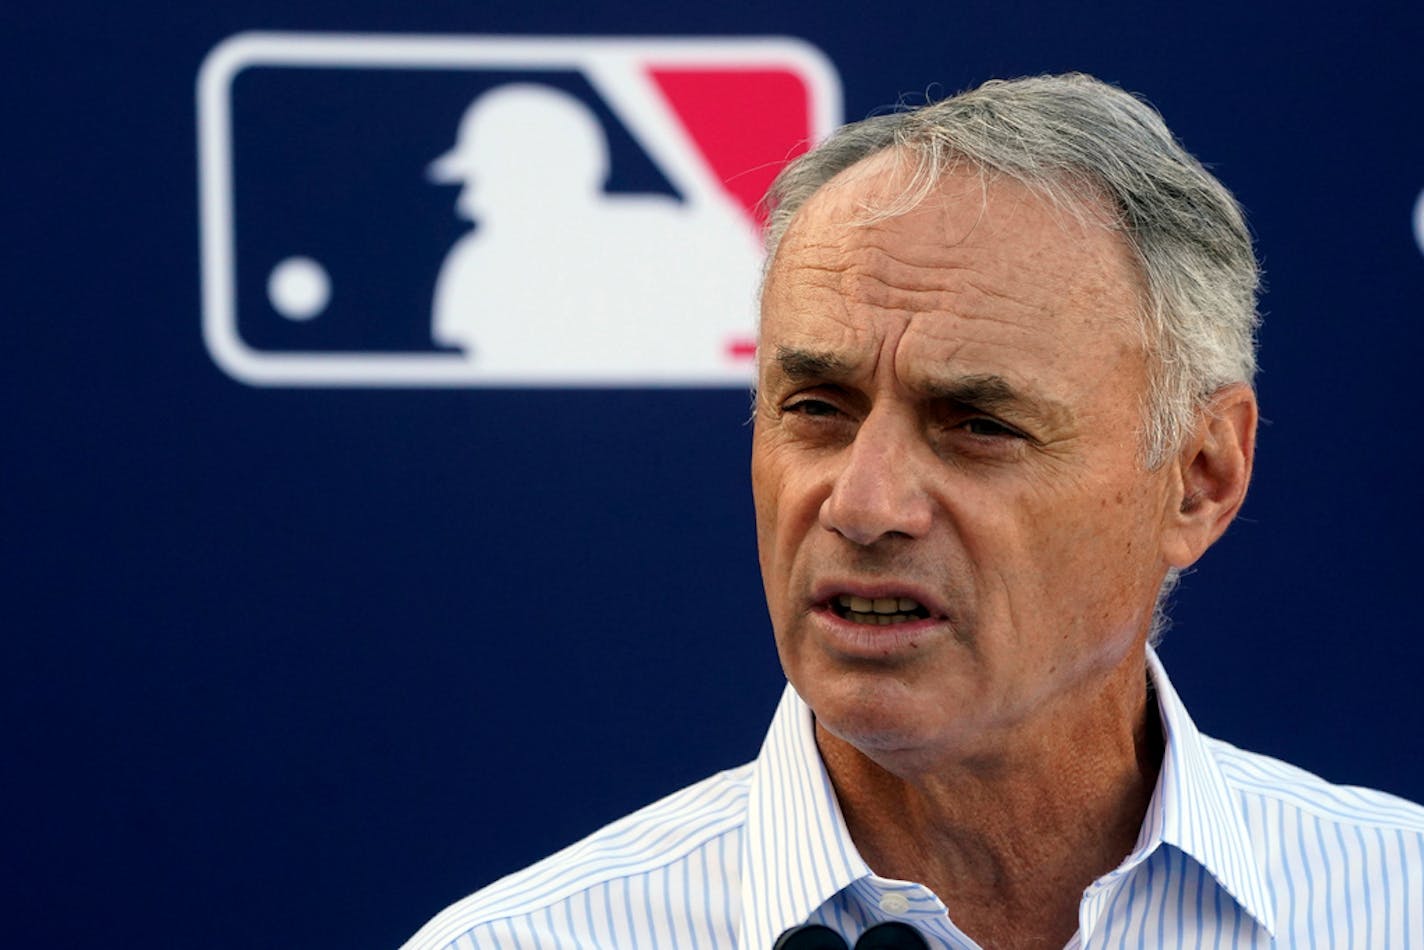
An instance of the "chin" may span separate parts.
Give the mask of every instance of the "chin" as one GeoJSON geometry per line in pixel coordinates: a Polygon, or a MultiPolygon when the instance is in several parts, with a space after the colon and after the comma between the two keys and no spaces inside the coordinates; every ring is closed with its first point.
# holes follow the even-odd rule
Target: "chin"
{"type": "Polygon", "coordinates": [[[812,709],[818,722],[827,732],[873,758],[888,755],[899,756],[934,745],[934,732],[929,726],[944,715],[943,705],[932,697],[920,694],[907,683],[883,672],[870,675],[842,672],[829,677],[812,677],[804,687],[794,679],[797,691],[812,709]]]}

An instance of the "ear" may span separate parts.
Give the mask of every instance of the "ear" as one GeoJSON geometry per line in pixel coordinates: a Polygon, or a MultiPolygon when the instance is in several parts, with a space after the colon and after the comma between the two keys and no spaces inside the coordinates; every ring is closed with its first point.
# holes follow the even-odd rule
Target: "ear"
{"type": "Polygon", "coordinates": [[[1163,554],[1170,567],[1185,568],[1194,563],[1224,532],[1243,503],[1253,466],[1258,409],[1254,393],[1244,382],[1225,386],[1211,397],[1200,418],[1196,430],[1176,458],[1177,473],[1164,515],[1163,554]]]}

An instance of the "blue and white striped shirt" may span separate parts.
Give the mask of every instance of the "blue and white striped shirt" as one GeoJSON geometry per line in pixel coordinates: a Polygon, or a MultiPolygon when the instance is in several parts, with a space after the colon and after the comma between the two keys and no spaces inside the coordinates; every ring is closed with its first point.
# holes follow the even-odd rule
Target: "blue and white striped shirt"
{"type": "MultiPolygon", "coordinates": [[[[667,948],[769,950],[783,930],[807,922],[826,924],[853,942],[866,927],[883,920],[904,920],[921,929],[932,946],[961,950],[978,946],[955,926],[943,902],[920,884],[881,878],[869,869],[851,839],[815,744],[811,711],[788,687],[757,761],[702,781],[605,828],[586,839],[449,907],[412,938],[405,950],[543,950],[667,948]]],[[[1380,792],[1332,785],[1297,768],[1201,735],[1184,709],[1154,653],[1148,654],[1166,740],[1163,767],[1135,847],[1119,867],[1092,884],[1081,897],[1078,931],[1068,948],[1197,947],[1424,948],[1424,808],[1380,792]]]]}

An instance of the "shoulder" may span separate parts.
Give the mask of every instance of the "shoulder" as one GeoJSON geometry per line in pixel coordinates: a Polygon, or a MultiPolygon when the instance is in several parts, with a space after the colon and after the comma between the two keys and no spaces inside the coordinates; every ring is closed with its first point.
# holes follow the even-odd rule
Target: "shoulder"
{"type": "Polygon", "coordinates": [[[1321,912],[1349,923],[1351,915],[1410,929],[1422,926],[1417,913],[1411,923],[1411,908],[1424,905],[1424,808],[1382,791],[1335,784],[1285,762],[1209,738],[1208,743],[1237,807],[1283,922],[1302,922],[1321,912]]]}
{"type": "Polygon", "coordinates": [[[1312,773],[1270,757],[1248,752],[1215,740],[1208,740],[1223,778],[1236,803],[1275,912],[1275,935],[1287,946],[1314,940],[1318,930],[1331,935],[1329,945],[1380,946],[1385,934],[1390,945],[1424,946],[1424,840],[1424,808],[1398,797],[1371,789],[1333,784],[1312,773]]]}
{"type": "Polygon", "coordinates": [[[1228,785],[1247,807],[1286,810],[1316,820],[1408,835],[1424,835],[1424,807],[1388,793],[1368,788],[1334,784],[1306,770],[1269,756],[1244,750],[1221,740],[1206,738],[1207,743],[1228,785]]]}
{"type": "Polygon", "coordinates": [[[711,944],[718,945],[720,905],[732,909],[738,901],[741,827],[745,821],[751,764],[713,775],[602,828],[585,839],[525,869],[501,879],[442,911],[406,943],[404,950],[565,945],[625,947],[677,944],[673,936],[682,928],[713,928],[711,944]],[[666,904],[681,908],[677,921],[653,910],[666,904]],[[708,920],[692,920],[695,909],[704,903],[708,920]]]}

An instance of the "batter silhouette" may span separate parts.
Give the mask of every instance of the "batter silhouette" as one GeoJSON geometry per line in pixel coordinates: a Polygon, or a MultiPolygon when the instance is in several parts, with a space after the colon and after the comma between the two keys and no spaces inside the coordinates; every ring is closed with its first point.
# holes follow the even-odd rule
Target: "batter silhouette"
{"type": "Polygon", "coordinates": [[[432,163],[428,173],[434,182],[462,184],[455,210],[475,226],[449,250],[440,272],[433,301],[432,336],[437,343],[462,349],[480,370],[535,376],[598,377],[623,371],[645,376],[663,366],[679,369],[725,365],[729,341],[748,328],[759,256],[749,226],[722,208],[701,207],[660,194],[611,194],[606,191],[610,162],[605,129],[584,101],[552,87],[521,83],[496,87],[476,99],[462,116],[455,148],[432,163]],[[727,279],[742,272],[748,280],[727,279]]]}

